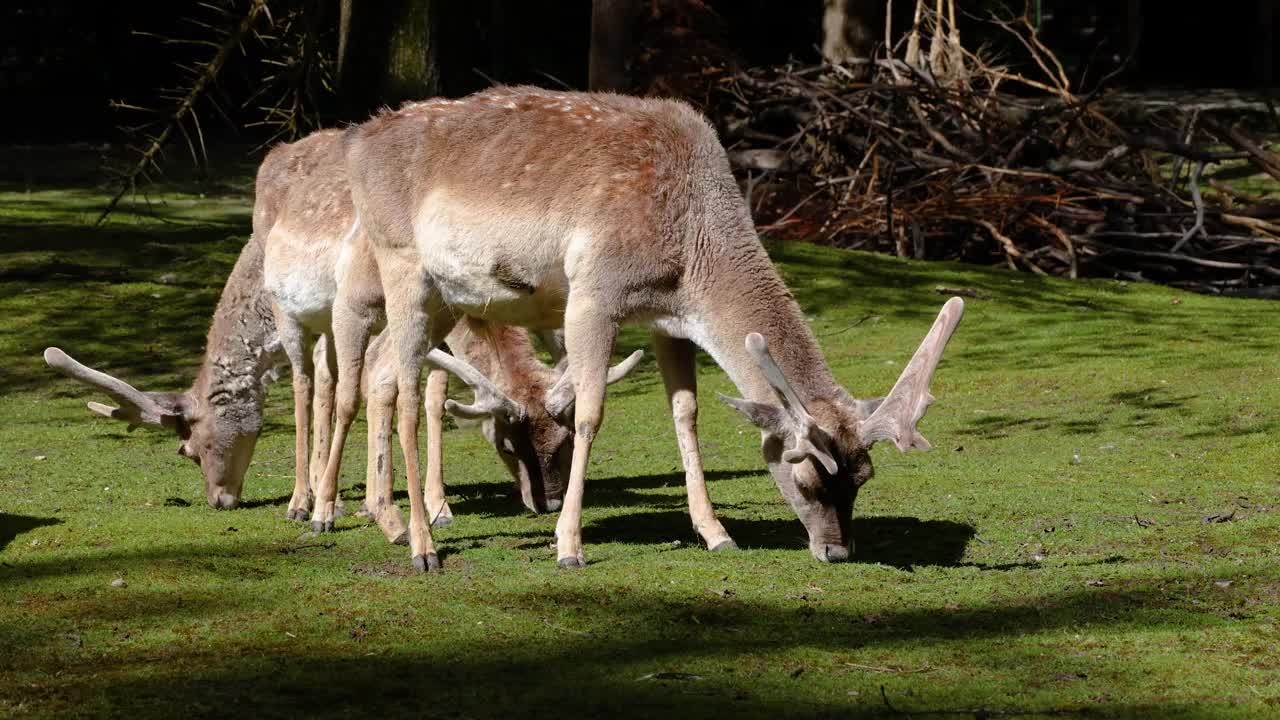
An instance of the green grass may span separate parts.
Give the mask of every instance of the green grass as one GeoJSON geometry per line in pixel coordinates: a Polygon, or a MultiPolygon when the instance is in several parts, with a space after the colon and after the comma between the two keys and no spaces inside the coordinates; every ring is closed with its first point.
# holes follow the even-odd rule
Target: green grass
{"type": "MultiPolygon", "coordinates": [[[[936,450],[907,456],[880,446],[873,453],[878,472],[857,501],[855,562],[827,567],[811,560],[802,529],[764,472],[755,432],[713,399],[731,386],[709,362],[703,366],[701,429],[712,498],[742,552],[713,555],[699,548],[688,522],[678,452],[653,363],[613,389],[591,469],[584,518],[589,568],[571,573],[554,567],[553,519],[520,511],[499,462],[475,429],[450,429],[445,440],[446,480],[457,523],[436,533],[448,572],[410,576],[406,549],[386,545],[378,529],[348,516],[335,534],[316,537],[282,519],[293,481],[288,383],[272,387],[267,426],[247,481],[247,508],[218,512],[205,507],[197,470],[175,452],[176,440],[94,419],[83,407],[84,391],[45,369],[38,355],[51,343],[153,389],[178,389],[191,379],[216,295],[249,229],[244,179],[201,199],[193,188],[162,188],[161,220],[125,212],[100,229],[90,225],[104,194],[70,187],[8,187],[0,196],[0,678],[0,715],[169,717],[406,715],[438,717],[717,716],[892,716],[880,692],[899,710],[996,709],[1079,711],[1103,717],[1257,717],[1280,714],[1280,325],[1274,303],[1209,298],[1119,282],[1067,282],[945,263],[928,264],[799,245],[770,249],[811,320],[837,377],[859,396],[885,393],[944,300],[936,286],[978,290],[935,378],[937,402],[921,426],[936,450]]],[[[348,500],[361,498],[365,448],[353,441],[345,473],[348,500]]],[[[642,333],[628,332],[620,351],[643,345],[642,333]]]]}

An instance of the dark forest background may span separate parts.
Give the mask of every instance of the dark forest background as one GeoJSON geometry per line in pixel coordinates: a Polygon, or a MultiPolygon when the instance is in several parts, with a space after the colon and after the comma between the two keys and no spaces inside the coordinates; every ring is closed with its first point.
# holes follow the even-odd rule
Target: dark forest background
{"type": "MultiPolygon", "coordinates": [[[[73,0],[10,0],[0,5],[0,131],[0,144],[114,140],[132,120],[128,112],[111,108],[112,100],[148,107],[160,104],[159,90],[184,85],[184,68],[208,57],[208,45],[173,41],[208,39],[216,17],[198,3],[169,0],[133,0],[116,4],[73,0]]],[[[1269,50],[1277,19],[1268,0],[1226,0],[1212,3],[1046,0],[1036,8],[1043,38],[1078,78],[1087,69],[1096,79],[1130,61],[1112,83],[1131,88],[1254,88],[1270,86],[1278,60],[1269,50]]],[[[437,0],[434,5],[440,92],[457,97],[497,82],[586,87],[592,11],[590,0],[467,1],[437,0]]],[[[746,66],[818,60],[822,10],[821,0],[715,0],[681,3],[643,1],[640,11],[634,92],[669,91],[657,78],[668,55],[705,46],[708,38],[746,66]]],[[[205,123],[204,131],[216,137],[256,140],[270,130],[252,125],[262,114],[244,101],[262,80],[259,52],[236,52],[218,79],[214,91],[226,120],[205,123]]],[[[324,52],[336,57],[340,0],[307,1],[304,22],[316,22],[324,52]]],[[[1010,9],[993,2],[961,2],[962,24],[976,25],[973,18],[1010,9]]],[[[360,119],[334,96],[318,99],[327,120],[360,119]]],[[[909,2],[898,2],[894,14],[910,13],[909,2]]],[[[222,3],[231,10],[244,3],[222,3]]],[[[896,27],[907,28],[908,15],[896,27]]]]}

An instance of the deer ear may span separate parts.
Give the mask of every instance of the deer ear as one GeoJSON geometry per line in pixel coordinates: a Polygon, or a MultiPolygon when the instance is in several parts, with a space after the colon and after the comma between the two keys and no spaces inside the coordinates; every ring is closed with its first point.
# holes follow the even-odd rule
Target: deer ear
{"type": "Polygon", "coordinates": [[[778,437],[784,440],[793,432],[792,424],[788,415],[781,407],[765,403],[760,403],[717,393],[717,397],[728,406],[736,410],[755,426],[767,433],[778,437]]]}
{"type": "Polygon", "coordinates": [[[953,297],[943,307],[933,325],[891,391],[866,419],[859,423],[859,436],[867,447],[880,440],[891,440],[899,450],[915,449],[926,450],[931,446],[917,430],[916,425],[935,398],[929,391],[930,382],[947,342],[962,316],[965,303],[958,297],[953,297]]]}

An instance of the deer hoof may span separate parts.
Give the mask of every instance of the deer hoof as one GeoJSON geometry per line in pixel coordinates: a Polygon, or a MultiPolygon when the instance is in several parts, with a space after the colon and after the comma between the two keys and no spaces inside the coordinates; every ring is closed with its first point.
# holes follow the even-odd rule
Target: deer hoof
{"type": "Polygon", "coordinates": [[[563,568],[581,568],[585,567],[584,561],[580,558],[573,556],[561,558],[557,561],[558,567],[563,568]]]}
{"type": "Polygon", "coordinates": [[[437,572],[441,570],[441,563],[436,553],[426,553],[428,554],[414,556],[412,559],[412,565],[416,571],[426,573],[433,572],[437,572]]]}
{"type": "Polygon", "coordinates": [[[405,530],[389,542],[394,545],[403,546],[409,546],[409,534],[407,530],[405,530]]]}
{"type": "Polygon", "coordinates": [[[309,517],[309,511],[303,508],[292,508],[288,510],[286,517],[289,521],[306,521],[309,517]]]}
{"type": "Polygon", "coordinates": [[[311,523],[311,531],[314,533],[319,533],[332,532],[334,528],[334,524],[332,520],[327,521],[313,520],[311,523]]]}
{"type": "Polygon", "coordinates": [[[738,550],[739,548],[735,541],[730,538],[723,541],[710,548],[709,548],[712,552],[733,551],[738,550]]]}
{"type": "Polygon", "coordinates": [[[341,503],[336,503],[334,509],[334,517],[335,519],[346,515],[345,505],[341,503]]]}
{"type": "Polygon", "coordinates": [[[454,519],[452,515],[439,515],[432,523],[432,527],[436,527],[436,528],[448,526],[452,524],[454,519]]]}

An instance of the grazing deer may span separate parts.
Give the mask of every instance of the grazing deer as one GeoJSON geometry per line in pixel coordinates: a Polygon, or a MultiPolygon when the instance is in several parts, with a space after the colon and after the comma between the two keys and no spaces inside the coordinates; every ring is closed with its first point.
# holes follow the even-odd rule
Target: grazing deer
{"type": "MultiPolygon", "coordinates": [[[[368,233],[385,293],[387,325],[397,356],[401,445],[406,458],[415,458],[418,382],[427,353],[453,329],[455,313],[534,328],[564,327],[569,381],[576,390],[575,437],[569,480],[556,530],[558,565],[582,567],[581,513],[588,459],[602,416],[608,364],[620,323],[635,322],[650,326],[675,423],[694,526],[711,549],[735,547],[710,506],[697,443],[694,348],[701,345],[727,373],[746,399],[724,399],[761,430],[764,459],[780,489],[808,531],[811,554],[822,562],[849,558],[852,508],[858,490],[873,474],[868,450],[876,441],[891,440],[902,450],[929,446],[915,427],[933,398],[927,389],[943,348],[962,314],[963,300],[951,298],[888,396],[878,403],[855,400],[836,383],[796,302],[775,270],[759,240],[715,132],[702,116],[681,102],[502,86],[458,100],[435,100],[405,105],[346,131],[347,174],[362,230],[368,233]]],[[[411,552],[420,568],[432,559],[429,537],[410,527],[411,552]]],[[[335,491],[326,484],[316,505],[331,503],[335,491]]]]}
{"type": "MultiPolygon", "coordinates": [[[[209,332],[204,358],[194,384],[185,392],[141,392],[123,380],[84,365],[54,346],[43,353],[48,365],[74,379],[101,390],[114,399],[117,407],[90,401],[88,408],[101,415],[126,422],[131,430],[140,425],[173,432],[180,437],[178,452],[194,461],[204,475],[206,497],[211,508],[228,509],[238,505],[244,480],[262,424],[265,388],[281,360],[270,301],[261,284],[262,245],[255,236],[248,241],[226,283],[209,332]]],[[[323,399],[332,395],[332,378],[325,372],[318,377],[317,395],[323,399]]],[[[499,433],[519,434],[519,428],[500,427],[499,433]]],[[[469,330],[460,326],[458,338],[469,337],[469,330]]],[[[384,526],[390,538],[404,531],[395,532],[384,526]]],[[[317,414],[324,416],[328,411],[319,406],[317,414]]],[[[318,436],[315,444],[324,445],[323,436],[318,436]]],[[[465,379],[476,380],[474,370],[465,379]]],[[[527,462],[522,455],[516,463],[527,462]]],[[[317,431],[325,424],[317,422],[317,431]]]]}
{"type": "MultiPolygon", "coordinates": [[[[324,353],[329,373],[337,378],[334,405],[336,421],[324,468],[315,484],[312,530],[331,531],[336,513],[337,481],[347,434],[358,410],[365,344],[382,319],[382,284],[367,237],[356,218],[344,169],[341,133],[330,129],[272,150],[259,168],[254,216],[254,230],[265,238],[263,282],[272,299],[279,338],[292,368],[297,433],[295,486],[288,517],[305,520],[311,493],[306,429],[315,363],[307,343],[316,333],[331,336],[333,352],[324,353]]],[[[563,412],[573,399],[573,386],[564,379],[549,385],[524,330],[501,330],[479,320],[469,326],[471,333],[440,339],[451,342],[457,357],[432,350],[424,356],[431,364],[460,376],[477,391],[476,403],[469,405],[446,404],[449,411],[475,418],[484,417],[501,455],[509,443],[522,496],[533,509],[546,508],[549,489],[554,503],[561,486],[557,456],[565,452],[571,434],[560,427],[563,412]],[[468,363],[480,363],[499,380],[496,384],[468,363]],[[543,401],[555,400],[556,412],[547,412],[543,401]]],[[[448,519],[441,478],[440,425],[437,414],[428,445],[428,494],[423,492],[415,453],[404,453],[410,500],[410,534],[420,538],[422,547],[431,547],[429,515],[448,519]]],[[[443,401],[445,375],[436,372],[429,380],[433,405],[443,401]]],[[[423,570],[439,567],[435,552],[415,553],[415,563],[423,570]]],[[[639,362],[639,351],[615,369],[613,380],[620,379],[639,362]]],[[[401,448],[417,430],[417,412],[411,425],[399,424],[401,448]]]]}
{"type": "MultiPolygon", "coordinates": [[[[114,397],[119,407],[88,403],[92,411],[130,423],[175,431],[181,439],[179,453],[192,459],[203,471],[209,505],[227,509],[238,504],[244,478],[262,423],[265,382],[282,359],[276,317],[297,324],[298,314],[281,313],[264,281],[265,257],[275,257],[276,281],[314,301],[334,285],[316,265],[334,258],[351,221],[349,210],[343,226],[318,223],[315,208],[350,207],[348,190],[341,178],[327,184],[333,195],[290,194],[289,185],[314,172],[342,171],[337,134],[329,132],[272,151],[259,174],[254,216],[255,230],[225,284],[208,336],[204,360],[193,387],[184,393],[141,392],[122,380],[80,364],[55,347],[45,351],[47,364],[114,397]],[[300,266],[294,274],[279,267],[286,254],[278,247],[264,252],[264,240],[282,220],[300,217],[310,220],[312,234],[280,232],[273,239],[306,243],[294,255],[300,266]],[[302,283],[309,277],[322,285],[308,294],[302,283]],[[326,165],[321,156],[326,150],[339,159],[326,165]]],[[[525,331],[473,323],[459,326],[449,338],[458,354],[484,367],[500,380],[496,385],[464,361],[432,351],[476,390],[477,402],[465,407],[451,402],[450,410],[472,417],[485,416],[484,430],[519,483],[523,500],[534,511],[558,505],[559,467],[566,463],[572,446],[571,434],[543,410],[546,392],[565,393],[561,375],[537,362],[525,331]],[[498,407],[513,409],[511,415],[493,412],[498,407]]],[[[309,465],[321,465],[328,460],[328,432],[332,414],[333,378],[322,338],[315,346],[315,389],[313,458],[307,463],[305,434],[311,414],[304,409],[297,427],[299,462],[294,495],[310,500],[309,465]]],[[[398,515],[378,512],[390,506],[391,488],[377,495],[370,484],[371,509],[390,539],[404,533],[398,515]]],[[[450,519],[437,460],[428,478],[429,501],[438,520],[450,519]]],[[[439,448],[439,413],[444,406],[445,375],[433,372],[428,396],[436,398],[434,447],[439,448]]],[[[369,369],[375,378],[395,369],[371,348],[369,369]]],[[[636,366],[638,353],[614,370],[618,379],[636,366]]],[[[298,508],[291,502],[289,515],[296,518],[298,508]]],[[[317,183],[302,185],[315,191],[317,183]]]]}
{"type": "MultiPolygon", "coordinates": [[[[482,434],[493,446],[513,479],[524,506],[535,513],[559,510],[573,445],[573,436],[567,426],[567,408],[572,402],[572,388],[566,384],[563,367],[550,368],[538,360],[526,329],[492,324],[465,317],[446,338],[449,349],[494,383],[488,400],[479,391],[475,402],[467,406],[445,399],[447,375],[439,370],[428,374],[426,395],[428,459],[425,502],[433,527],[450,524],[453,515],[444,498],[441,457],[444,412],[456,417],[481,421],[482,434]],[[505,415],[487,407],[495,390],[504,396],[496,401],[513,403],[522,409],[523,421],[509,422],[505,415]]],[[[392,470],[390,439],[397,396],[395,355],[387,333],[374,336],[366,352],[361,392],[367,401],[368,439],[367,495],[378,500],[367,507],[391,539],[402,543],[408,539],[391,529],[404,527],[395,504],[391,504],[392,470]],[[381,519],[387,509],[393,514],[385,523],[381,519]]],[[[608,385],[621,379],[637,366],[643,354],[638,350],[609,370],[608,385]]]]}

